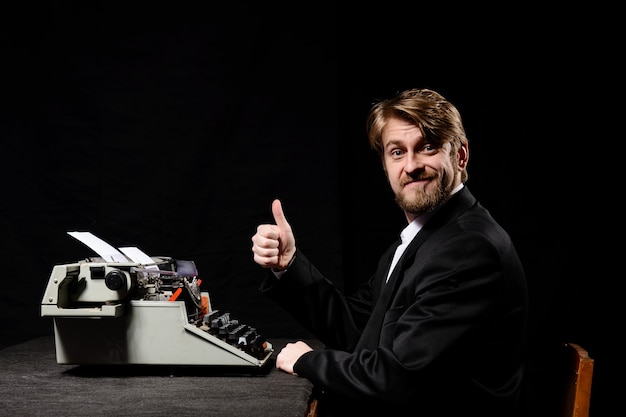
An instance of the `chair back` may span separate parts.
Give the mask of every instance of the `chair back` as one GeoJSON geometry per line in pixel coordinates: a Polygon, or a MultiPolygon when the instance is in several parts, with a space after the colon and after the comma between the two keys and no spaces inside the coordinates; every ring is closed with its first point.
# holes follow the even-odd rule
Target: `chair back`
{"type": "Polygon", "coordinates": [[[590,357],[588,352],[578,344],[574,343],[564,343],[562,347],[565,355],[563,364],[565,372],[565,382],[563,397],[561,417],[589,417],[590,402],[594,363],[594,359],[590,357]]]}

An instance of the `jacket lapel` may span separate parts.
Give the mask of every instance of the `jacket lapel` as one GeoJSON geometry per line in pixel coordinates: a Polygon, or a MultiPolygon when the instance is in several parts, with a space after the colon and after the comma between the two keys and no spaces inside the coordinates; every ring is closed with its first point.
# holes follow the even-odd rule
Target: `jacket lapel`
{"type": "Polygon", "coordinates": [[[411,262],[420,246],[434,233],[446,224],[455,219],[477,202],[466,186],[457,193],[442,207],[438,210],[419,232],[411,242],[399,260],[397,265],[386,285],[393,288],[392,294],[395,294],[398,285],[401,279],[399,278],[408,267],[407,263],[411,262]]]}
{"type": "MultiPolygon", "coordinates": [[[[381,291],[369,321],[357,347],[374,347],[378,345],[378,341],[384,317],[392,302],[402,281],[401,277],[416,255],[419,248],[433,233],[471,207],[477,201],[465,186],[461,191],[453,196],[450,201],[439,210],[424,226],[409,245],[399,260],[388,281],[385,284],[387,269],[379,267],[379,274],[382,270],[382,283],[376,291],[381,291]]],[[[395,249],[400,242],[399,240],[391,252],[391,256],[387,256],[389,265],[395,249]]]]}

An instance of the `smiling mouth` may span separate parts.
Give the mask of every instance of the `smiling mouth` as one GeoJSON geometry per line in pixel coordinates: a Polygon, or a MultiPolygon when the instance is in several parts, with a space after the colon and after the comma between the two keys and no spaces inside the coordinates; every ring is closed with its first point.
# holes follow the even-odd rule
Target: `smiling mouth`
{"type": "Polygon", "coordinates": [[[416,179],[412,179],[403,183],[403,187],[424,183],[428,182],[433,180],[433,178],[414,178],[416,179]]]}

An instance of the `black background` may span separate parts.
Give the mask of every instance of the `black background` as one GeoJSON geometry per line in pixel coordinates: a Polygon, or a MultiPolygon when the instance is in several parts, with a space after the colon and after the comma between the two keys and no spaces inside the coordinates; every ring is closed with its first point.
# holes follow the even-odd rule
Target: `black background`
{"type": "Polygon", "coordinates": [[[531,354],[540,359],[542,346],[567,340],[583,344],[596,360],[592,414],[599,417],[610,401],[610,348],[618,316],[613,310],[618,261],[614,238],[620,230],[610,185],[612,148],[622,131],[612,128],[610,108],[621,109],[610,9],[575,13],[517,10],[490,12],[474,10],[474,16],[400,9],[341,11],[325,5],[284,7],[235,3],[229,6],[126,6],[63,4],[14,8],[3,16],[3,102],[1,167],[3,194],[1,210],[3,268],[0,307],[0,346],[7,346],[52,332],[52,321],[40,317],[39,305],[53,265],[73,262],[94,254],[66,232],[87,229],[115,246],[136,246],[151,255],[194,260],[214,306],[231,312],[269,337],[310,337],[308,333],[256,290],[266,272],[252,261],[250,238],[259,223],[271,221],[271,200],[280,197],[301,249],[331,279],[348,292],[370,276],[381,252],[394,240],[406,221],[394,203],[378,159],[365,138],[365,114],[374,101],[410,87],[433,87],[455,104],[463,115],[470,143],[469,188],[512,235],[527,270],[531,298],[531,354]],[[593,31],[585,23],[600,24],[593,31]]]}

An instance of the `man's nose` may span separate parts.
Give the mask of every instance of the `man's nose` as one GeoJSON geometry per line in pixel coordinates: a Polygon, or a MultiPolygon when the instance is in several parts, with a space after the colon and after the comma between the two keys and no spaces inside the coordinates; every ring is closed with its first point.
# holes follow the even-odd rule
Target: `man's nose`
{"type": "Polygon", "coordinates": [[[422,170],[424,166],[423,161],[419,154],[412,152],[406,153],[406,156],[404,169],[407,173],[411,173],[418,170],[422,170]]]}

